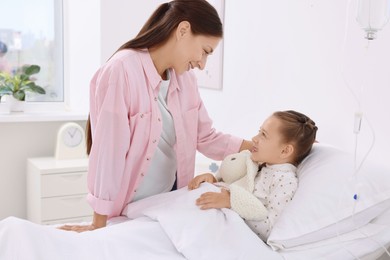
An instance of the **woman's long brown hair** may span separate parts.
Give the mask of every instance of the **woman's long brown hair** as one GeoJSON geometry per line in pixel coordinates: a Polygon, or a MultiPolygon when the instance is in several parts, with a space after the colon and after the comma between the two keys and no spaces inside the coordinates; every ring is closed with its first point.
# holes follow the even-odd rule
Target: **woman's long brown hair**
{"type": "MultiPolygon", "coordinates": [[[[147,49],[158,46],[164,43],[168,40],[172,33],[182,21],[188,21],[191,25],[191,30],[194,35],[202,35],[218,37],[222,38],[223,34],[223,27],[217,12],[214,7],[205,0],[175,0],[160,5],[149,18],[135,38],[123,44],[117,51],[125,49],[147,49]]],[[[89,156],[92,146],[92,133],[91,129],[90,116],[88,116],[86,127],[86,137],[87,153],[89,156]]]]}

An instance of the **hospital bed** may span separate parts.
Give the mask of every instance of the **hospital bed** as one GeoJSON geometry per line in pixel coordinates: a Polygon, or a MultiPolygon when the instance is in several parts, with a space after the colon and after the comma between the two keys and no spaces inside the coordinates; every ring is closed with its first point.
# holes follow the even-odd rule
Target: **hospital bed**
{"type": "Polygon", "coordinates": [[[215,259],[272,260],[330,259],[335,260],[360,259],[365,260],[390,259],[386,252],[390,244],[390,171],[385,167],[367,161],[356,173],[353,156],[334,147],[322,144],[315,144],[311,153],[298,168],[299,187],[293,199],[287,206],[275,225],[266,244],[259,239],[236,213],[229,209],[198,210],[194,202],[202,192],[220,190],[213,185],[205,183],[198,189],[189,192],[186,188],[152,197],[130,204],[124,212],[126,216],[111,219],[108,227],[90,232],[78,233],[61,231],[51,226],[38,225],[21,219],[11,217],[0,221],[0,259],[165,259],[169,260],[182,259],[210,260],[215,259]]]}

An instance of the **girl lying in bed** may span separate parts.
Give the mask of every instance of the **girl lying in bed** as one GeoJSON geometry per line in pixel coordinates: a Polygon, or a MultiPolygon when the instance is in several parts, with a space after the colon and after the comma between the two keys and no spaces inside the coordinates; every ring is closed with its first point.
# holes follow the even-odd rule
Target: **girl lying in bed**
{"type": "MultiPolygon", "coordinates": [[[[207,192],[203,194],[196,200],[196,204],[202,209],[221,208],[230,208],[237,212],[245,221],[248,225],[262,240],[266,241],[275,222],[285,206],[292,198],[298,186],[298,180],[296,174],[296,167],[309,153],[316,138],[317,127],[311,119],[305,115],[295,111],[279,111],[272,114],[269,118],[265,120],[258,134],[252,138],[254,145],[251,151],[251,160],[259,164],[259,169],[257,173],[251,175],[250,172],[240,180],[230,185],[226,185],[217,182],[217,185],[226,187],[220,192],[207,192]]],[[[202,182],[216,183],[218,180],[210,173],[206,173],[196,177],[189,183],[188,187],[190,190],[198,188],[202,182]]]]}

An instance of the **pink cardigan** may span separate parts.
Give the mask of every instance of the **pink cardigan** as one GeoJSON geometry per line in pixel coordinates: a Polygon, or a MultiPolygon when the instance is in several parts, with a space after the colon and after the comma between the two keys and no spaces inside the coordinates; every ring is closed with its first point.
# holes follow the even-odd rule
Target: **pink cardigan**
{"type": "MultiPolygon", "coordinates": [[[[111,217],[120,215],[122,210],[132,199],[150,164],[150,160],[156,149],[162,130],[162,121],[157,102],[158,90],[161,78],[157,72],[148,51],[122,50],[114,55],[109,61],[98,70],[91,81],[90,98],[90,113],[93,143],[89,159],[88,187],[89,191],[87,200],[95,212],[111,217]]],[[[173,117],[177,141],[175,147],[177,162],[177,182],[178,188],[185,187],[194,175],[194,171],[196,150],[215,160],[221,160],[229,154],[238,152],[243,139],[216,132],[209,117],[199,94],[194,73],[186,72],[181,75],[177,75],[171,69],[171,81],[167,98],[168,107],[173,117]]]]}

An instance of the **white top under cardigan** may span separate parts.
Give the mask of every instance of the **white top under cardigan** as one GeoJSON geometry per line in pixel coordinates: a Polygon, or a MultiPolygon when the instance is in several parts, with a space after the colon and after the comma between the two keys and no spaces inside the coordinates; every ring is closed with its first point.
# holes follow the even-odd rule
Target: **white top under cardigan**
{"type": "Polygon", "coordinates": [[[167,95],[170,82],[170,77],[169,70],[167,70],[167,80],[161,80],[158,98],[158,105],[161,113],[162,123],[163,123],[161,136],[156,150],[151,160],[151,164],[134,197],[133,201],[148,197],[157,194],[170,191],[175,181],[177,168],[176,161],[176,156],[174,146],[176,142],[176,138],[173,119],[171,114],[168,109],[167,104],[167,95]]]}

